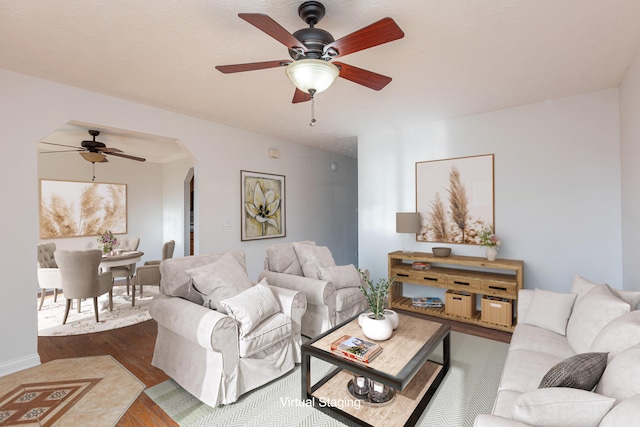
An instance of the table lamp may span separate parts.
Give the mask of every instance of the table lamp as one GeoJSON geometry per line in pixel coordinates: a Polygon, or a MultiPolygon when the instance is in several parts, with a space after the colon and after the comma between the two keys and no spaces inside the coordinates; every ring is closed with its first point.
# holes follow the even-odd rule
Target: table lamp
{"type": "MultiPolygon", "coordinates": [[[[416,234],[420,232],[421,228],[421,217],[420,213],[414,212],[396,212],[396,232],[399,233],[416,234]]],[[[403,244],[403,252],[411,252],[413,248],[413,244],[415,237],[411,242],[407,239],[411,237],[405,237],[403,244]]]]}

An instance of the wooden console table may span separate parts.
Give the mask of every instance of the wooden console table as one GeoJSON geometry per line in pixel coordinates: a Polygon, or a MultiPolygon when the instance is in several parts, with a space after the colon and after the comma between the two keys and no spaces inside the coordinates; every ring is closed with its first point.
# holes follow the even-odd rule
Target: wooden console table
{"type": "Polygon", "coordinates": [[[437,257],[430,253],[396,251],[388,254],[388,269],[389,277],[396,276],[396,281],[390,290],[389,301],[391,308],[440,317],[499,330],[512,332],[516,324],[515,309],[519,290],[523,288],[523,276],[524,262],[520,260],[497,259],[491,262],[482,257],[457,256],[437,257]],[[490,322],[482,319],[481,311],[476,311],[469,317],[451,315],[447,313],[444,307],[438,308],[413,307],[412,298],[403,296],[403,283],[432,287],[464,292],[472,295],[474,308],[476,304],[475,295],[503,298],[507,301],[506,306],[510,312],[511,325],[490,322]],[[430,263],[432,268],[425,270],[412,268],[412,263],[417,261],[430,263]]]}

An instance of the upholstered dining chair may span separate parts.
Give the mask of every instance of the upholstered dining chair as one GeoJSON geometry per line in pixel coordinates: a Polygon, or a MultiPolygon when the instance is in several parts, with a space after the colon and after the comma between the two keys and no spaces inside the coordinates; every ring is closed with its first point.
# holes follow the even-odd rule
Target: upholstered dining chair
{"type": "Polygon", "coordinates": [[[112,289],[113,285],[111,271],[100,273],[99,268],[102,254],[100,249],[91,249],[89,250],[57,250],[54,255],[60,271],[61,279],[61,284],[66,301],[65,313],[62,324],[65,324],[70,310],[73,299],[93,298],[93,303],[96,322],[99,322],[98,304],[97,300],[99,296],[108,293],[110,310],[113,309],[112,289]]]}
{"type": "MultiPolygon", "coordinates": [[[[136,262],[128,265],[111,267],[111,270],[113,274],[113,279],[122,277],[126,278],[126,289],[127,295],[129,295],[130,281],[133,276],[134,276],[136,268],[136,262]]],[[[116,245],[114,245],[113,250],[134,251],[138,249],[140,241],[139,237],[118,237],[116,245]]]]}
{"type": "Polygon", "coordinates": [[[53,289],[54,297],[53,302],[57,301],[58,290],[61,289],[61,278],[59,270],[54,257],[54,253],[56,250],[56,246],[54,242],[48,243],[38,244],[38,283],[40,287],[41,298],[38,310],[42,308],[45,299],[46,293],[48,289],[53,289]]]}
{"type": "Polygon", "coordinates": [[[161,278],[159,266],[160,266],[161,261],[172,258],[175,247],[175,240],[171,240],[163,244],[162,253],[162,260],[154,260],[145,262],[143,266],[138,267],[135,275],[132,279],[132,306],[135,306],[135,301],[136,285],[139,285],[140,289],[140,296],[143,296],[143,286],[148,285],[159,286],[161,278]]]}

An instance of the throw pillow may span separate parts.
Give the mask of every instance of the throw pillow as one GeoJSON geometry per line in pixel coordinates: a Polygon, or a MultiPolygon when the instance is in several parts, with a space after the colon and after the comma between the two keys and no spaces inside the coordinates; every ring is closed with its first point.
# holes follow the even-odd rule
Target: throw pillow
{"type": "Polygon", "coordinates": [[[191,288],[201,295],[204,301],[204,306],[226,313],[225,308],[220,304],[220,300],[234,296],[251,287],[252,284],[248,277],[246,272],[237,261],[231,253],[226,253],[213,262],[186,271],[190,278],[190,284],[191,288]]]}
{"type": "Polygon", "coordinates": [[[516,399],[512,412],[512,419],[535,426],[589,427],[597,427],[601,420],[614,405],[615,399],[584,390],[568,388],[542,388],[523,393],[516,399]]]}
{"type": "Polygon", "coordinates": [[[611,360],[621,352],[640,343],[640,310],[636,310],[619,317],[607,324],[597,335],[590,348],[590,352],[609,352],[608,359],[611,360]]]}
{"type": "Polygon", "coordinates": [[[610,361],[601,378],[596,389],[597,393],[612,397],[620,401],[640,393],[640,356],[640,345],[628,349],[620,353],[610,361]]]}
{"type": "Polygon", "coordinates": [[[547,372],[540,383],[539,388],[559,387],[566,387],[586,390],[591,391],[596,386],[602,375],[607,365],[607,353],[583,353],[568,358],[557,364],[547,372]]]}
{"type": "Polygon", "coordinates": [[[610,322],[614,319],[630,311],[630,306],[614,294],[608,285],[594,286],[584,297],[578,297],[574,305],[573,311],[569,320],[566,333],[567,339],[572,349],[577,353],[583,353],[588,352],[593,342],[600,331],[610,322]]]}
{"type": "Polygon", "coordinates": [[[575,294],[560,293],[538,289],[535,289],[531,302],[522,322],[523,323],[539,327],[559,334],[564,336],[566,332],[567,323],[570,317],[576,296],[575,294]]]}
{"type": "Polygon", "coordinates": [[[336,265],[331,253],[328,247],[303,244],[294,241],[293,246],[301,266],[304,276],[312,278],[319,279],[318,267],[330,267],[336,265]]]}
{"type": "MultiPolygon", "coordinates": [[[[287,243],[285,244],[280,244],[267,247],[266,251],[269,271],[300,276],[304,275],[292,243],[287,243]]],[[[303,241],[298,244],[304,244],[315,245],[315,242],[309,241],[303,241]]]]}
{"type": "Polygon", "coordinates": [[[240,331],[240,337],[246,336],[259,324],[264,320],[276,313],[280,312],[280,306],[272,291],[267,285],[265,278],[261,282],[233,297],[219,301],[225,308],[228,314],[238,322],[240,331]]]}
{"type": "Polygon", "coordinates": [[[637,427],[640,419],[640,394],[617,403],[615,407],[608,412],[599,425],[599,427],[637,427]]]}
{"type": "MultiPolygon", "coordinates": [[[[606,284],[597,284],[586,279],[576,273],[572,287],[571,292],[578,294],[578,300],[589,292],[594,286],[606,286],[606,284]]],[[[635,310],[640,303],[640,292],[636,291],[627,291],[611,288],[612,292],[617,296],[630,305],[631,310],[635,310]]]]}
{"type": "Polygon", "coordinates": [[[336,289],[340,289],[350,287],[359,287],[362,283],[362,277],[353,264],[344,266],[324,267],[320,266],[318,269],[319,279],[329,281],[333,283],[336,289]]]}

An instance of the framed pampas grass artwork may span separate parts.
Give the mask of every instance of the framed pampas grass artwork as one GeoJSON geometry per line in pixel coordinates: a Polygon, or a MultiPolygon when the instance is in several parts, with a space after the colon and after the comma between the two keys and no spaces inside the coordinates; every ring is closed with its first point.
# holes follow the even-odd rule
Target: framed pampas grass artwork
{"type": "Polygon", "coordinates": [[[127,184],[84,182],[49,180],[41,179],[40,184],[40,239],[91,236],[95,236],[109,229],[114,234],[127,234],[127,184]]]}
{"type": "Polygon", "coordinates": [[[241,241],[285,237],[286,235],[285,198],[285,176],[241,170],[241,241]]]}
{"type": "Polygon", "coordinates": [[[416,162],[416,210],[421,216],[421,229],[417,236],[418,241],[427,242],[473,244],[481,245],[480,234],[483,229],[495,229],[494,222],[494,154],[429,161],[416,162]]]}

